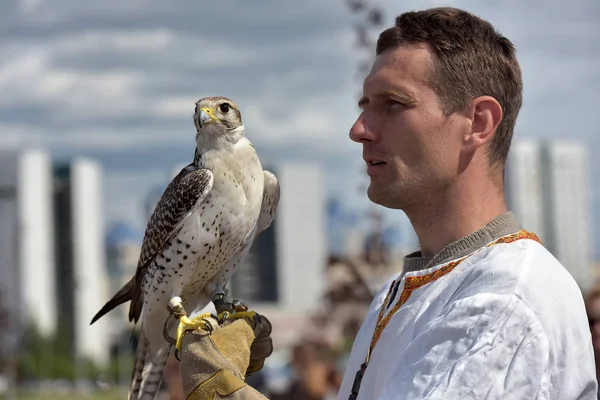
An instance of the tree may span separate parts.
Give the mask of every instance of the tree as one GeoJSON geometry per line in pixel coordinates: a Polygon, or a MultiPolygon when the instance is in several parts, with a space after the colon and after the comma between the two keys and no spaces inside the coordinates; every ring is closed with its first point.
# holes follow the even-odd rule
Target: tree
{"type": "MultiPolygon", "coordinates": [[[[359,54],[357,72],[357,80],[360,85],[368,73],[375,57],[376,41],[377,33],[372,32],[378,29],[383,25],[384,15],[381,7],[373,4],[368,0],[346,0],[351,13],[357,18],[354,24],[354,29],[356,37],[355,46],[359,54]]],[[[361,193],[365,193],[367,184],[364,181],[359,183],[357,190],[361,193]]],[[[362,89],[358,89],[356,96],[358,100],[362,95],[362,89]]],[[[361,170],[361,175],[365,180],[366,174],[361,170]]]]}
{"type": "Polygon", "coordinates": [[[64,379],[72,382],[79,378],[95,380],[103,372],[90,359],[82,358],[79,363],[75,361],[71,340],[64,325],[59,325],[59,329],[54,335],[47,337],[41,334],[34,323],[28,323],[21,340],[18,367],[19,377],[21,381],[44,379],[64,379]]]}

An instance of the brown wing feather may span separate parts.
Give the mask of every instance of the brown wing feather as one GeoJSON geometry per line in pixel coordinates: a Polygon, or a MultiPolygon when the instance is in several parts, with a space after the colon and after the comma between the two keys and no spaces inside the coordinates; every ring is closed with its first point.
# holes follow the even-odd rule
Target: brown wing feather
{"type": "Polygon", "coordinates": [[[143,303],[142,281],[149,265],[170,239],[177,234],[179,224],[192,209],[197,202],[203,200],[211,189],[213,184],[213,176],[210,170],[198,167],[193,164],[189,164],[169,183],[148,222],[135,275],[112,297],[92,319],[91,324],[120,304],[130,301],[129,320],[137,323],[140,316],[143,303]]]}
{"type": "Polygon", "coordinates": [[[210,170],[190,164],[177,175],[166,188],[148,222],[135,275],[135,283],[129,314],[130,321],[138,322],[143,302],[142,281],[150,263],[164,247],[168,240],[177,234],[179,224],[199,200],[201,201],[212,188],[213,176],[210,170]]]}

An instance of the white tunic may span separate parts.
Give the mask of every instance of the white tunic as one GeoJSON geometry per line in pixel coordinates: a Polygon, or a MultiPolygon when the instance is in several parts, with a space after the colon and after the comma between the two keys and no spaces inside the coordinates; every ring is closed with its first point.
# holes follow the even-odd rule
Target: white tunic
{"type": "MultiPolygon", "coordinates": [[[[357,399],[400,399],[404,400],[441,399],[588,400],[597,399],[597,386],[591,337],[581,292],[570,274],[541,244],[528,238],[481,248],[444,275],[446,263],[423,270],[404,274],[388,312],[398,302],[408,280],[424,279],[429,282],[411,292],[410,296],[389,321],[374,349],[357,399]]],[[[374,300],[354,343],[338,399],[348,400],[356,372],[364,361],[381,308],[391,283],[399,277],[400,272],[388,282],[374,300]]]]}

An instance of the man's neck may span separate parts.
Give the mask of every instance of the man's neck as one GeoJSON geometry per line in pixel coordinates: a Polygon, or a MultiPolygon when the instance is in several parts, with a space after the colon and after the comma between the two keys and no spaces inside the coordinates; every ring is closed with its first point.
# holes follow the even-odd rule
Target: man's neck
{"type": "Polygon", "coordinates": [[[406,210],[406,214],[410,220],[419,240],[422,255],[431,257],[440,252],[445,246],[470,234],[485,225],[496,217],[508,211],[503,195],[500,190],[492,190],[487,191],[488,195],[484,195],[482,190],[478,190],[471,194],[463,192],[458,195],[450,191],[444,195],[417,209],[406,210]]]}

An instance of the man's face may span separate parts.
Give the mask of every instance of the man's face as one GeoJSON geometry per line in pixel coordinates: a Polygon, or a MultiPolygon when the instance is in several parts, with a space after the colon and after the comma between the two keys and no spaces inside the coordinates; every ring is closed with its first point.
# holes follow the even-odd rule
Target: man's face
{"type": "Polygon", "coordinates": [[[469,128],[468,120],[457,113],[448,116],[444,115],[442,107],[436,94],[429,84],[429,78],[433,63],[433,56],[426,46],[407,45],[386,51],[377,57],[363,85],[363,97],[359,102],[362,112],[350,131],[350,139],[363,144],[363,157],[367,164],[367,172],[370,178],[368,194],[371,201],[389,208],[405,209],[424,202],[430,202],[450,188],[458,175],[461,139],[469,128]]]}

